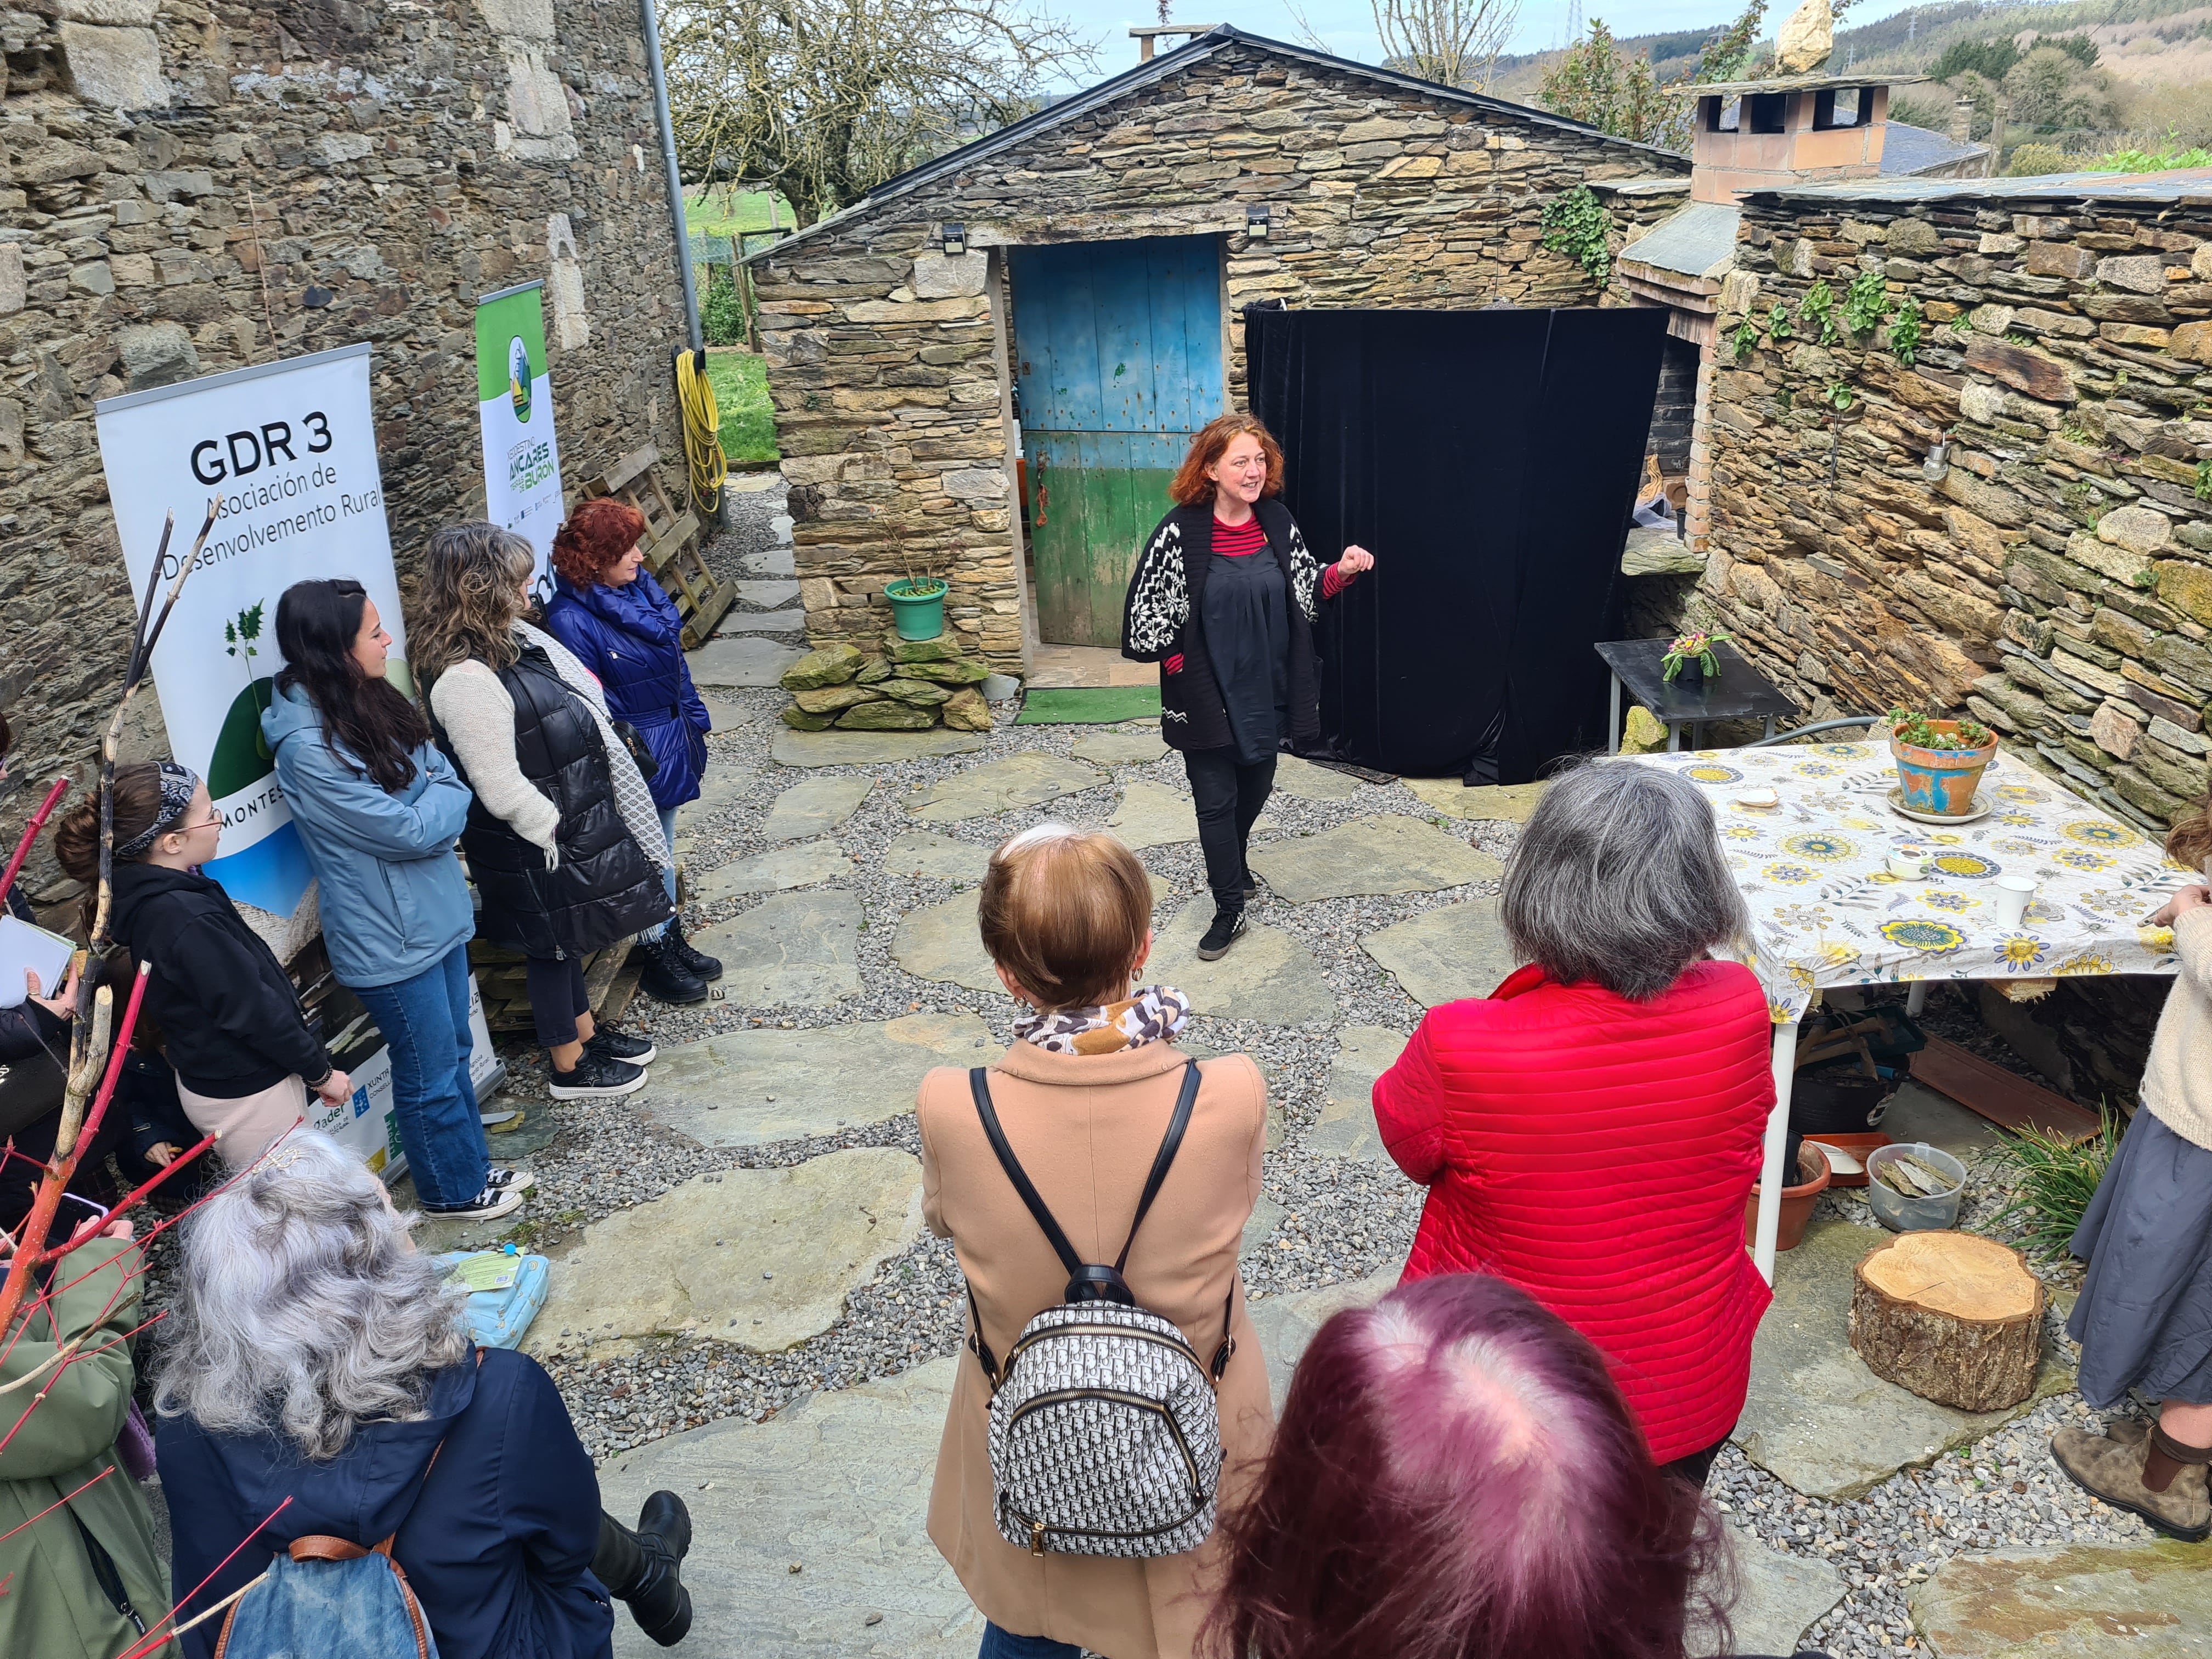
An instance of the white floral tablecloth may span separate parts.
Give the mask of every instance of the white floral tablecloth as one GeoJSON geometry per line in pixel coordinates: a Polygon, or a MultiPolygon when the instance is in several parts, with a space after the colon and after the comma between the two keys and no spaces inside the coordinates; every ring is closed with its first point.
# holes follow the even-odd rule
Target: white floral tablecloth
{"type": "Polygon", "coordinates": [[[1698,785],[1714,804],[1727,856],[1752,915],[1752,938],[1739,955],[1762,981],[1777,1024],[1796,1022],[1820,988],[1923,980],[2042,979],[2075,975],[2171,974],[2178,970],[2171,930],[2144,922],[2192,872],[2166,860],[2158,841],[2088,805],[2002,750],[1984,776],[1978,793],[1996,809],[1979,820],[1944,828],[1906,818],[1887,804],[1898,777],[1886,744],[1848,743],[1623,757],[1675,772],[1698,785]],[[1990,880],[2002,874],[2029,877],[2040,884],[2018,927],[1998,925],[1990,880]],[[1910,843],[1933,855],[1929,878],[1906,881],[1887,873],[1887,855],[1910,843]],[[1778,807],[1743,806],[1737,797],[1762,787],[1777,792],[1778,807]]]}

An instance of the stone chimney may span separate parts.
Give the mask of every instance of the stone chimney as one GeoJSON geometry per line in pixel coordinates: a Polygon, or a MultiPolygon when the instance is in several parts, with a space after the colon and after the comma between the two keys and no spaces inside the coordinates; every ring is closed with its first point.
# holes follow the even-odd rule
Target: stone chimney
{"type": "Polygon", "coordinates": [[[1880,173],[1891,88],[1925,80],[1923,76],[1903,76],[1880,80],[1816,73],[1686,88],[1680,94],[1698,100],[1692,154],[1692,197],[1697,201],[1728,204],[1751,191],[1795,184],[1871,177],[1880,173]]]}
{"type": "Polygon", "coordinates": [[[1974,112],[1974,103],[1971,98],[1961,96],[1955,100],[1948,135],[1953,143],[1965,146],[1972,142],[1971,131],[1974,112]]]}

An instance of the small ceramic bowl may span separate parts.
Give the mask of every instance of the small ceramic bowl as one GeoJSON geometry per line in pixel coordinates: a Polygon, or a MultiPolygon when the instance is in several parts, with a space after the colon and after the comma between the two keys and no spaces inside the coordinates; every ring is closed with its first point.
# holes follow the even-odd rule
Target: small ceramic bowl
{"type": "Polygon", "coordinates": [[[1735,799],[1736,805],[1756,810],[1767,810],[1779,807],[1780,799],[1778,793],[1771,788],[1748,790],[1740,793],[1735,799]]]}

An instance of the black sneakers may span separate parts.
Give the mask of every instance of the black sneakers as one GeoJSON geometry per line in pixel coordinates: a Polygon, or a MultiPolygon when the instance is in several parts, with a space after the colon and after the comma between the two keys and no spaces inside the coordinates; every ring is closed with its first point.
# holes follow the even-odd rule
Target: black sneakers
{"type": "Polygon", "coordinates": [[[708,988],[678,952],[677,944],[666,933],[658,939],[639,942],[635,947],[644,963],[639,988],[654,1000],[672,1005],[692,1005],[708,1000],[708,988]]]}
{"type": "Polygon", "coordinates": [[[1246,917],[1243,910],[1218,909],[1212,922],[1197,946],[1196,956],[1202,961],[1214,961],[1224,956],[1233,943],[1247,931],[1246,917]]]}
{"type": "Polygon", "coordinates": [[[549,1091],[556,1100],[625,1096],[639,1090],[646,1081],[646,1072],[640,1066],[594,1052],[587,1046],[573,1071],[552,1070],[549,1091]]]}
{"type": "Polygon", "coordinates": [[[523,1200],[523,1191],[512,1186],[502,1188],[489,1184],[476,1198],[459,1205],[442,1206],[426,1204],[420,1206],[423,1214],[437,1218],[469,1221],[494,1219],[505,1215],[520,1207],[523,1200]]]}
{"type": "Polygon", "coordinates": [[[513,1167],[494,1166],[488,1171],[486,1190],[498,1192],[514,1191],[519,1194],[534,1187],[534,1176],[529,1171],[513,1167]]]}
{"type": "Polygon", "coordinates": [[[657,1056],[657,1048],[650,1040],[603,1027],[585,1045],[586,1053],[639,1066],[649,1065],[657,1056]]]}
{"type": "Polygon", "coordinates": [[[694,949],[684,933],[681,919],[678,915],[672,917],[665,936],[673,944],[676,954],[696,977],[703,981],[711,982],[722,977],[723,966],[720,961],[694,949]]]}

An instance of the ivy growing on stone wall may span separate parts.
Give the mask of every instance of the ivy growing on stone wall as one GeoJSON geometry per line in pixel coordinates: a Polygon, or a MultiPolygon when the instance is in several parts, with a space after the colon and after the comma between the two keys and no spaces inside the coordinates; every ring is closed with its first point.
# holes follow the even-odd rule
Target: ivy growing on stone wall
{"type": "Polygon", "coordinates": [[[1872,331],[1892,310],[1886,277],[1878,270],[1864,270],[1849,284],[1844,299],[1844,315],[1847,326],[1854,336],[1863,336],[1872,331]]]}
{"type": "Polygon", "coordinates": [[[1740,364],[1748,360],[1758,343],[1759,329],[1757,323],[1747,315],[1733,335],[1733,349],[1735,361],[1740,364]]]}
{"type": "Polygon", "coordinates": [[[1587,185],[1577,185],[1549,202],[1541,211],[1540,222],[1545,232],[1543,245],[1553,251],[1565,252],[1583,268],[1592,281],[1602,288],[1609,280],[1611,265],[1610,235],[1613,227],[1610,214],[1587,185]]]}
{"type": "Polygon", "coordinates": [[[1817,343],[1824,348],[1838,343],[1841,337],[1834,319],[1834,292],[1826,281],[1822,279],[1813,283],[1800,301],[1797,313],[1798,320],[1810,331],[1817,326],[1817,343]]]}
{"type": "Polygon", "coordinates": [[[1920,303],[1915,297],[1908,296],[1897,306],[1888,330],[1890,349],[1900,364],[1908,368],[1914,366],[1923,332],[1924,318],[1920,303]]]}
{"type": "Polygon", "coordinates": [[[1778,342],[1790,339],[1792,332],[1789,314],[1782,303],[1778,301],[1771,308],[1767,321],[1767,331],[1771,340],[1778,342]]]}

